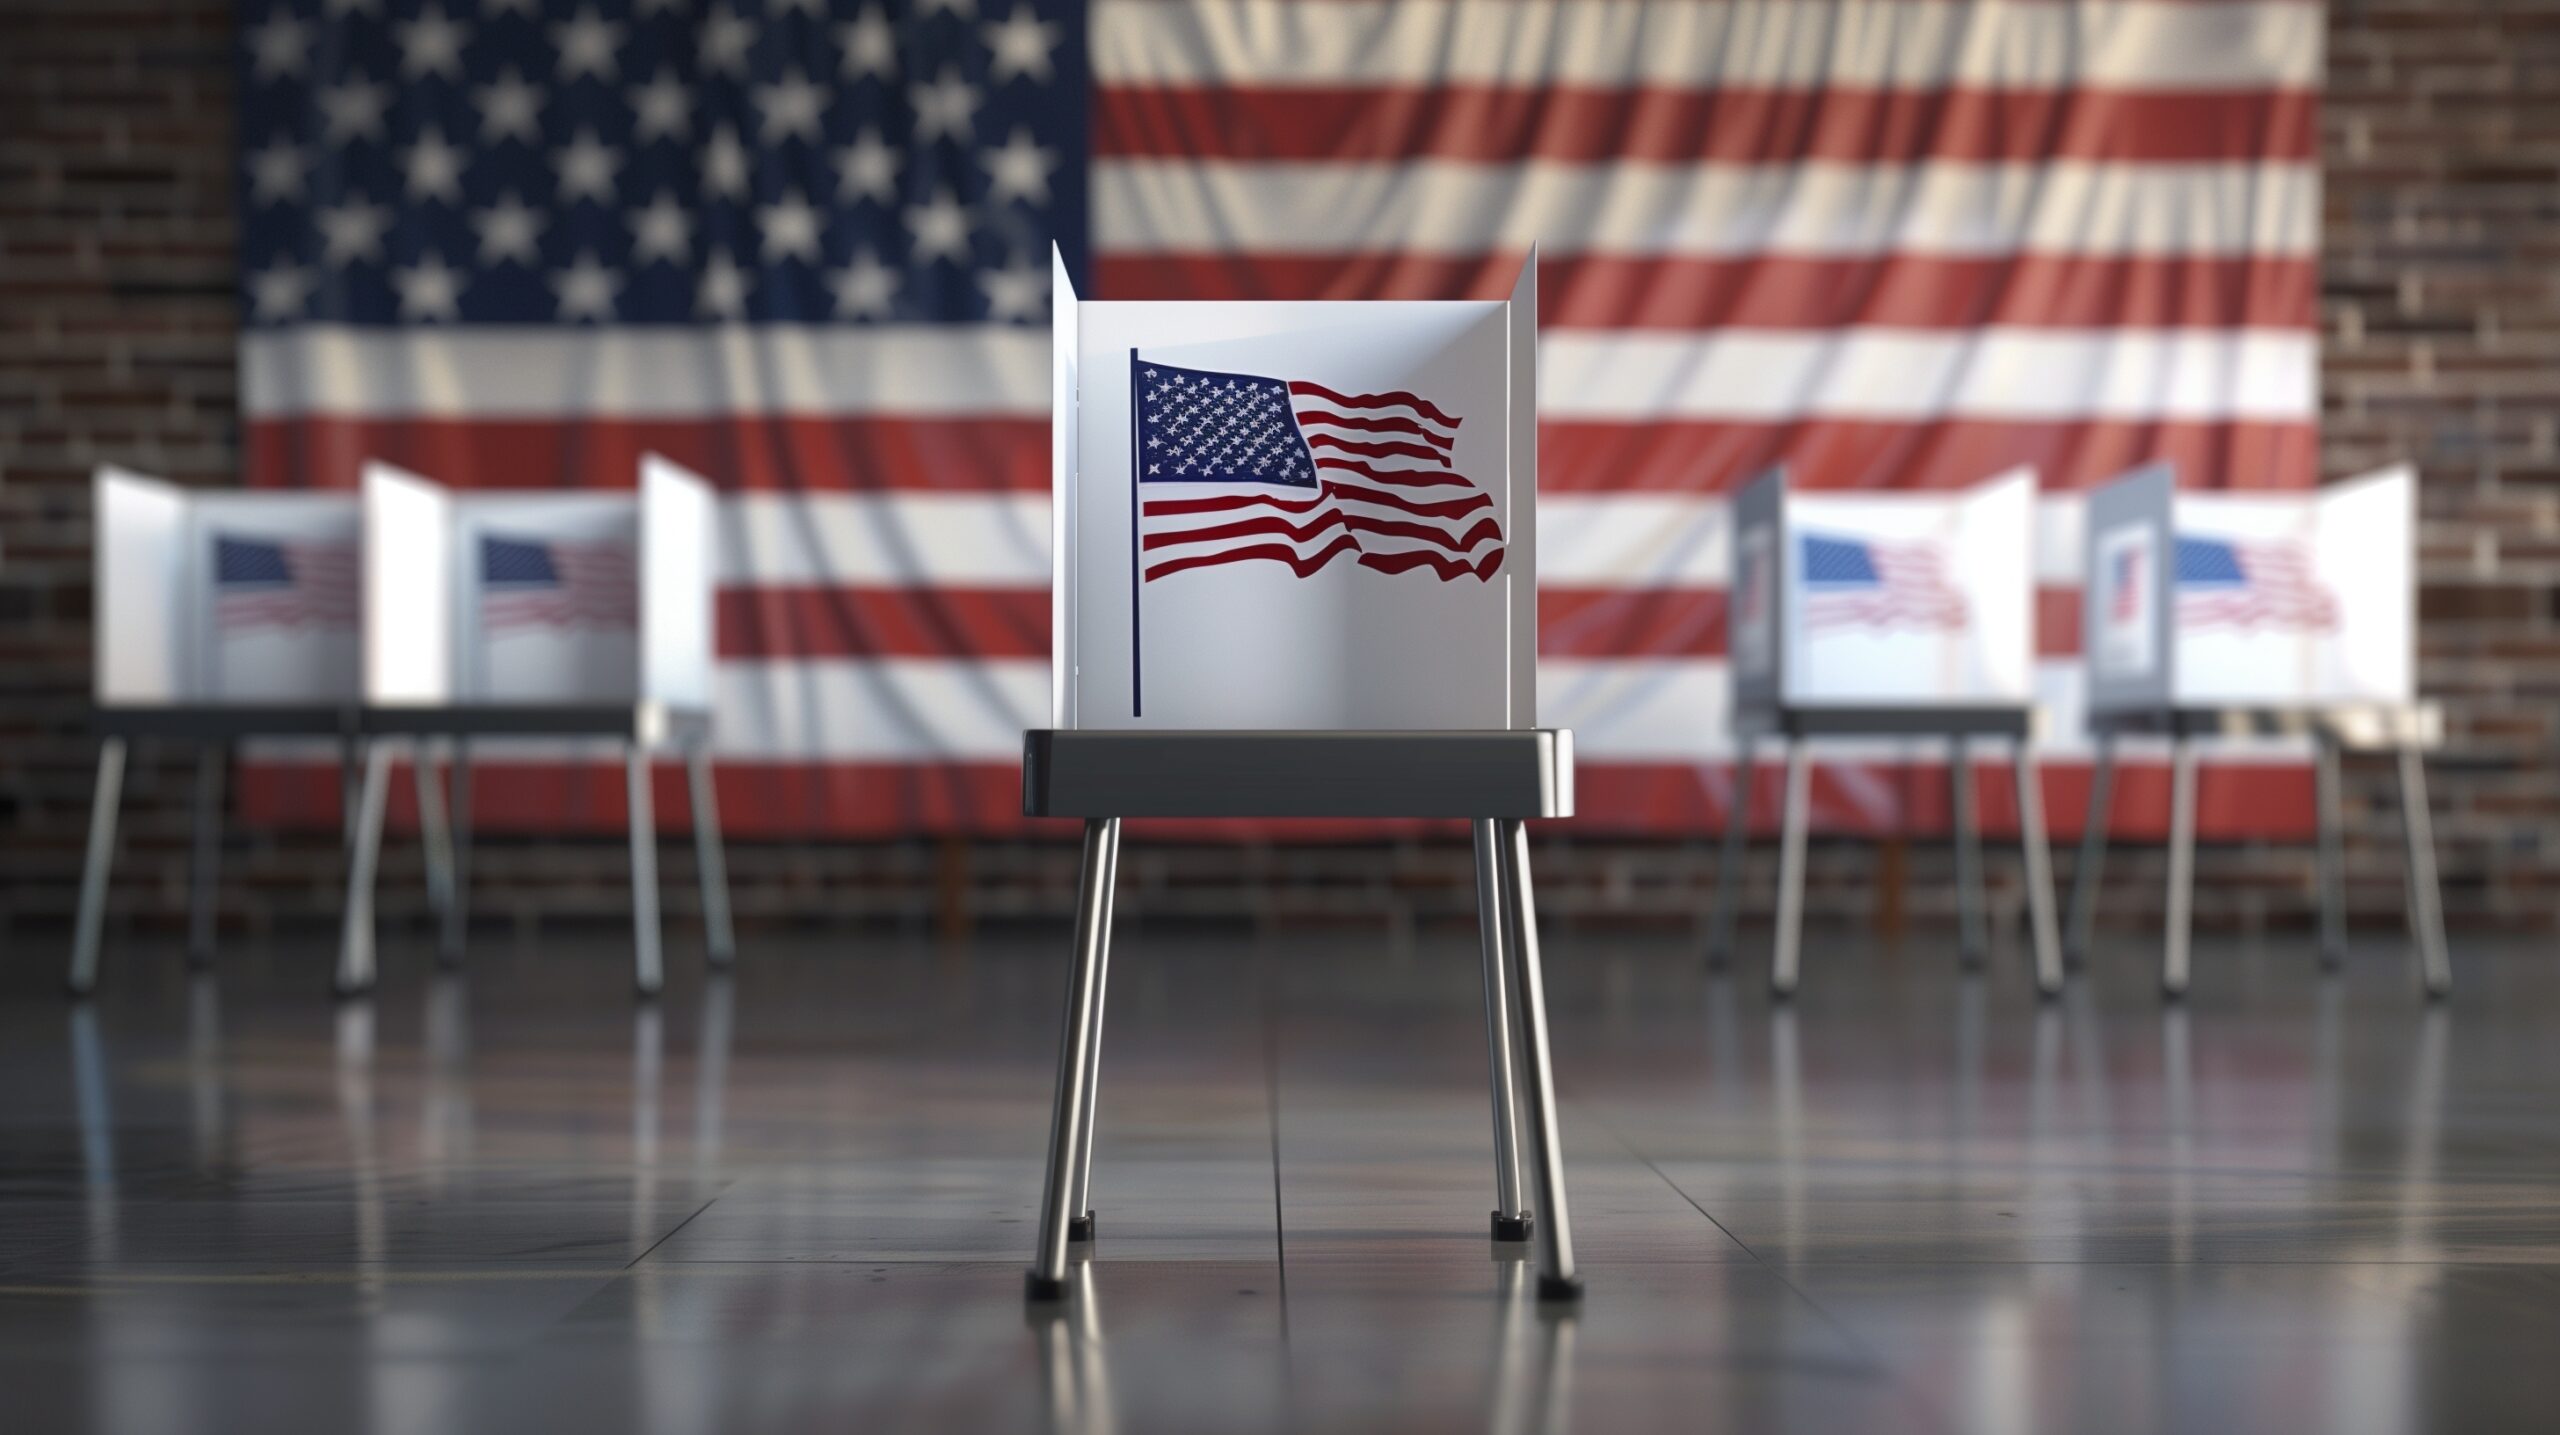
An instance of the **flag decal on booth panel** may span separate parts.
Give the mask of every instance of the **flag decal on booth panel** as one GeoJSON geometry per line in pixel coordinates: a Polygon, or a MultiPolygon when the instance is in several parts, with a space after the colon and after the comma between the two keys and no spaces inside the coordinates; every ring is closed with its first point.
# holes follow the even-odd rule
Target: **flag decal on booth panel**
{"type": "Polygon", "coordinates": [[[1384,573],[1428,572],[1443,580],[1491,577],[1501,566],[1505,547],[1492,496],[1449,463],[1461,419],[1412,393],[1346,394],[1312,383],[1184,368],[1145,360],[1131,351],[1137,445],[1132,455],[1142,519],[1138,561],[1148,582],[1191,569],[1256,560],[1280,562],[1305,579],[1342,556],[1384,573]]]}
{"type": "Polygon", "coordinates": [[[484,534],[481,540],[481,622],[492,633],[533,628],[631,629],[637,625],[637,569],[629,548],[612,543],[570,543],[484,534]]]}
{"type": "MultiPolygon", "coordinates": [[[[2303,0],[1503,0],[979,0],[976,4],[387,0],[239,0],[243,467],[257,486],[349,489],[369,456],[466,488],[625,488],[650,449],[720,482],[717,739],[730,824],[749,836],[1018,829],[1020,733],[1048,712],[1049,243],[1089,296],[1109,300],[1502,299],[1533,241],[1542,252],[1538,481],[1542,721],[1577,729],[1581,825],[1679,833],[1722,813],[1726,494],[1776,462],[1803,488],[1950,488],[2029,463],[2060,510],[2078,490],[2157,458],[2194,489],[2308,487],[2316,473],[2321,5],[2303,0]]],[[[2264,758],[2212,765],[2202,795],[2208,835],[2308,826],[2308,765],[2264,758]]],[[[2075,731],[2078,575],[2067,555],[2047,570],[2042,675],[2060,733],[2075,731]]],[[[556,827],[575,781],[535,769],[484,788],[488,823],[556,827]]],[[[1859,800],[1827,765],[1814,782],[1817,819],[1836,829],[1925,828],[1937,815],[1859,800]]],[[[326,794],[249,775],[252,808],[334,821],[326,794]]],[[[2121,788],[2128,826],[2158,823],[2166,782],[2146,769],[2121,788]]]]}
{"type": "Polygon", "coordinates": [[[2180,536],[2175,543],[2177,614],[2180,627],[2192,630],[2217,628],[2327,630],[2338,626],[2337,598],[2319,581],[2303,545],[2287,541],[2251,542],[2180,536]]]}
{"type": "Polygon", "coordinates": [[[299,543],[217,534],[215,540],[216,625],[226,631],[313,626],[354,628],[359,619],[358,553],[354,545],[299,543]]]}
{"type": "Polygon", "coordinates": [[[1809,630],[1864,629],[1879,631],[1962,629],[1968,613],[1964,594],[1949,582],[1939,551],[1925,543],[1878,543],[1851,536],[1802,534],[1804,621],[1809,630]]]}

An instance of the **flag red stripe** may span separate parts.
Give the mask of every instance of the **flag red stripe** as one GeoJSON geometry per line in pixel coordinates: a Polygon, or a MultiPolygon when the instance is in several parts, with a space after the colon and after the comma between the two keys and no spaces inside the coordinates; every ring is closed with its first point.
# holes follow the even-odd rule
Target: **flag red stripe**
{"type": "Polygon", "coordinates": [[[1691,89],[1459,84],[1421,87],[1198,88],[1105,86],[1094,94],[1092,144],[1096,157],[1247,161],[1397,162],[1417,160],[1782,164],[1827,160],[1880,165],[1935,161],[2308,162],[2319,156],[2317,95],[2301,91],[2116,92],[2066,89],[1691,89]]]}
{"type": "Polygon", "coordinates": [[[1169,559],[1145,568],[1144,576],[1149,581],[1184,571],[1229,563],[1263,560],[1279,561],[1287,565],[1300,578],[1307,577],[1345,552],[1358,552],[1358,543],[1347,534],[1337,538],[1315,554],[1305,556],[1286,544],[1255,544],[1169,559]]]}
{"type": "Polygon", "coordinates": [[[1538,593],[1539,650],[1542,657],[1607,658],[1633,657],[1722,658],[1727,652],[1727,598],[1722,588],[1678,587],[1639,589],[1587,589],[1541,586],[1538,593]]]}
{"type": "Polygon", "coordinates": [[[1363,566],[1391,574],[1398,574],[1424,567],[1430,567],[1442,581],[1450,581],[1463,576],[1473,576],[1481,580],[1488,579],[1501,567],[1505,552],[1503,547],[1495,546],[1471,561],[1455,559],[1425,549],[1384,553],[1364,552],[1358,561],[1363,566]]]}
{"type": "Polygon", "coordinates": [[[1329,501],[1329,497],[1391,507],[1425,517],[1458,517],[1493,504],[1489,496],[1479,491],[1462,498],[1435,502],[1418,500],[1380,489],[1327,481],[1323,486],[1325,494],[1299,501],[1286,500],[1273,495],[1258,493],[1198,499],[1147,500],[1143,511],[1150,516],[1167,516],[1266,507],[1289,513],[1310,513],[1329,501]]]}
{"type": "Polygon", "coordinates": [[[1346,416],[1319,410],[1299,410],[1296,415],[1301,424],[1321,425],[1355,431],[1404,434],[1421,438],[1444,452],[1454,447],[1454,439],[1440,434],[1413,420],[1399,417],[1369,418],[1346,416]]]}
{"type": "Polygon", "coordinates": [[[2310,488],[2318,479],[2317,427],[2309,421],[2121,421],[2031,422],[1960,420],[1915,422],[1828,420],[1793,422],[1672,421],[1608,423],[1551,421],[1540,426],[1539,472],[1541,493],[1599,493],[1637,491],[1727,492],[1775,463],[1788,464],[1791,483],[1812,488],[1950,489],[1968,486],[2014,465],[2031,465],[2047,492],[2089,488],[2153,460],[2174,464],[2182,487],[2310,488]]]}
{"type": "MultiPolygon", "coordinates": [[[[700,420],[555,422],[310,419],[249,422],[246,477],[253,486],[351,488],[366,455],[378,456],[462,488],[630,487],[639,454],[658,451],[732,490],[830,492],[1049,492],[1049,432],[1044,420],[988,419],[970,423],[805,419],[727,422],[700,420]],[[311,446],[293,442],[296,425],[309,430],[311,446]]],[[[1796,423],[1547,421],[1541,428],[1540,487],[1546,492],[1727,491],[1775,461],[1790,462],[1795,482],[1812,487],[1959,488],[2016,463],[2035,465],[2047,490],[2087,488],[2155,458],[2174,462],[2186,487],[2310,488],[2318,478],[2316,427],[2308,421],[2060,421],[1950,420],[1924,423],[1815,419],[1796,423]]],[[[1319,466],[1397,487],[1452,483],[1451,476],[1384,469],[1328,453],[1319,466]]]]}
{"type": "MultiPolygon", "coordinates": [[[[1072,823],[1022,818],[1019,764],[1006,762],[722,763],[715,774],[725,833],[734,840],[892,838],[924,831],[1073,838],[1072,823]]],[[[1539,826],[1542,832],[1674,836],[1721,828],[1731,779],[1725,763],[1581,763],[1576,771],[1577,817],[1539,826]]],[[[582,832],[618,840],[627,816],[619,763],[483,762],[474,767],[473,830],[484,837],[582,832]]],[[[2198,783],[2198,831],[2208,841],[2307,839],[2313,830],[2312,773],[2301,763],[2207,764],[2198,783]]],[[[242,817],[256,825],[334,829],[340,821],[335,764],[257,760],[243,764],[242,817]]],[[[1389,821],[1183,822],[1133,822],[1132,835],[1299,841],[1373,841],[1403,833],[1463,833],[1463,824],[1389,821]]],[[[2109,831],[2131,841],[2161,841],[2167,828],[2169,774],[2163,762],[2122,761],[2119,765],[2109,831]]],[[[1947,831],[1947,777],[1943,763],[1868,768],[1892,780],[1906,835],[1935,836],[1947,831]]],[[[2084,763],[2049,763],[2041,767],[2048,819],[2057,835],[2075,835],[2085,818],[2091,769],[2084,763]]],[[[1816,763],[1812,808],[1823,831],[1888,835],[1898,824],[1877,821],[1843,791],[1832,766],[1816,763]]],[[[1985,766],[1975,769],[1977,808],[1987,836],[2014,834],[2017,812],[2006,774],[1985,766]]],[[[653,801],[661,832],[681,837],[691,821],[682,767],[662,762],[654,768],[653,801]]],[[[1753,830],[1766,837],[1776,827],[1780,774],[1762,764],[1753,783],[1753,830]]],[[[399,775],[391,785],[391,819],[401,831],[415,830],[414,783],[399,775]]]]}
{"type": "Polygon", "coordinates": [[[1368,442],[1344,439],[1328,435],[1310,435],[1306,440],[1311,449],[1330,450],[1374,458],[1408,458],[1424,462],[1445,464],[1445,458],[1438,450],[1430,447],[1398,442],[1368,442]]]}
{"type": "Polygon", "coordinates": [[[1500,526],[1488,516],[1457,536],[1447,527],[1380,518],[1333,509],[1301,526],[1281,517],[1263,516],[1199,528],[1149,532],[1143,538],[1142,547],[1149,551],[1180,545],[1262,535],[1282,535],[1300,542],[1309,541],[1330,528],[1428,542],[1463,554],[1485,540],[1501,540],[1500,526]]]}
{"type": "Polygon", "coordinates": [[[1050,596],[1045,589],[934,587],[766,587],[722,589],[715,599],[715,651],[723,659],[889,657],[1047,660],[1050,654],[1050,596]]]}
{"type": "MultiPolygon", "coordinates": [[[[1039,588],[829,586],[726,587],[716,597],[717,654],[724,659],[903,657],[1046,660],[1049,656],[1050,594],[1039,588]]],[[[1539,650],[1543,657],[1591,659],[1631,658],[1718,659],[1727,655],[1726,591],[1720,587],[1596,588],[1542,585],[1538,594],[1539,650]]],[[[2045,659],[2070,659],[2080,654],[2080,592],[2049,586],[2036,594],[2036,654],[2045,659]]]]}
{"type": "Polygon", "coordinates": [[[1446,428],[1454,429],[1460,426],[1460,420],[1448,415],[1425,399],[1406,391],[1391,391],[1374,394],[1347,395],[1313,382],[1294,381],[1287,385],[1292,396],[1320,398],[1343,408],[1405,407],[1446,428]]]}
{"type": "Polygon", "coordinates": [[[1444,467],[1427,471],[1382,469],[1357,459],[1343,459],[1320,455],[1315,462],[1319,470],[1348,472],[1381,484],[1401,487],[1424,488],[1441,488],[1470,483],[1444,467]]]}
{"type": "Polygon", "coordinates": [[[656,452],[733,490],[879,491],[884,490],[1047,492],[1051,486],[1049,426],[1045,416],[1002,415],[963,419],[788,417],[496,420],[354,418],[307,415],[251,420],[244,425],[244,481],[258,487],[354,488],[365,460],[378,459],[406,467],[453,488],[631,487],[641,455],[656,452]]]}
{"type": "MultiPolygon", "coordinates": [[[[1967,330],[1986,325],[2060,328],[2175,327],[2315,329],[2319,323],[2317,260],[2309,256],[2112,257],[2033,253],[1982,258],[1895,254],[1844,259],[1775,254],[1736,259],[1632,255],[1575,255],[1542,257],[1539,276],[1541,323],[1556,328],[1679,330],[1735,327],[1825,330],[1854,325],[1967,330]]],[[[1359,254],[1186,253],[1104,254],[1094,258],[1096,291],[1112,299],[1503,299],[1516,282],[1524,254],[1424,255],[1389,251],[1359,254]]]]}

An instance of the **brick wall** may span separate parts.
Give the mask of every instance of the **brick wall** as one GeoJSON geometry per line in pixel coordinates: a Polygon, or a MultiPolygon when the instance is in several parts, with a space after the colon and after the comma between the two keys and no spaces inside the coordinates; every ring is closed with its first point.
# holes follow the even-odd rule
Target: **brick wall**
{"type": "MultiPolygon", "coordinates": [[[[2547,0],[2331,0],[2325,279],[2324,465],[2335,476],[2406,456],[2424,473],[2422,680],[2450,704],[2454,745],[2433,770],[2450,910],[2457,923],[2550,930],[2560,908],[2560,317],[2560,7],[2547,0]]],[[[103,458],[197,482],[227,483],[234,462],[230,29],[225,0],[0,0],[0,929],[59,930],[76,878],[95,748],[83,731],[89,633],[87,474],[103,458]]],[[[742,918],[751,923],[860,916],[928,923],[966,903],[986,915],[1053,914],[1067,904],[1073,853],[1055,847],[755,847],[732,853],[742,918]]],[[[1465,855],[1427,846],[1374,851],[1131,851],[1132,911],[1281,910],[1308,915],[1464,911],[1465,855]]],[[[1551,843],[1549,909],[1687,919],[1710,877],[1706,843],[1651,847],[1551,843]]],[[[125,921],[167,927],[183,903],[187,754],[143,752],[130,782],[116,913],[125,921]]],[[[482,866],[477,910],[489,921],[620,914],[623,853],[603,841],[512,849],[482,866]]],[[[336,911],[337,850],[327,837],[236,833],[226,854],[224,917],[233,929],[323,921],[336,911]]],[[[2200,915],[2222,926],[2297,925],[2305,921],[2310,858],[2298,849],[2207,852],[2200,915]]],[[[2388,770],[2350,768],[2352,890],[2362,921],[2396,921],[2398,855],[2388,770]]],[[[1869,912],[1879,903],[1877,851],[1845,843],[1816,853],[1817,912],[1869,912]]],[[[2160,857],[2139,851],[2112,861],[2108,913],[2128,924],[2157,914],[2160,857]]],[[[1930,848],[1902,862],[1913,920],[1944,919],[1946,853],[1930,848]]],[[[396,845],[385,874],[386,911],[414,911],[414,861],[396,845]]],[[[689,865],[669,850],[670,912],[690,907],[689,865]]],[[[1766,899],[1766,852],[1745,886],[1766,899]]]]}

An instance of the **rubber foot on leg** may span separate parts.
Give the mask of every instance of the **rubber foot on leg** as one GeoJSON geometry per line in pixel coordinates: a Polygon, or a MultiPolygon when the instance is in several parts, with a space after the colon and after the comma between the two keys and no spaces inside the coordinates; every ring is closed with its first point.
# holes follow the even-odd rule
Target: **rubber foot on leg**
{"type": "Polygon", "coordinates": [[[1584,1293],[1583,1283],[1579,1279],[1560,1277],[1541,1273],[1538,1284],[1538,1299],[1543,1303],[1572,1303],[1581,1301],[1584,1293]]]}
{"type": "Polygon", "coordinates": [[[1068,1240],[1074,1243],[1091,1243],[1095,1238],[1097,1227],[1097,1218],[1093,1212],[1089,1211],[1082,1215],[1071,1217],[1068,1226],[1068,1240]]]}
{"type": "Polygon", "coordinates": [[[1490,1239],[1497,1243],[1525,1243],[1532,1239],[1534,1228],[1534,1217],[1527,1212],[1515,1217],[1507,1217],[1498,1211],[1490,1212],[1490,1239]]]}
{"type": "Polygon", "coordinates": [[[1062,1278],[1050,1278],[1035,1270],[1027,1270],[1025,1274],[1025,1299],[1034,1302],[1053,1302],[1063,1300],[1067,1293],[1067,1281],[1062,1278]]]}

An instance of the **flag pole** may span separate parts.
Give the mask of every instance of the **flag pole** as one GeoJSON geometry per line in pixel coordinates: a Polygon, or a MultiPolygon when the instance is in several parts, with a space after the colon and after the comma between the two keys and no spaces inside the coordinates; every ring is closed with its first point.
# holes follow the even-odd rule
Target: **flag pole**
{"type": "Polygon", "coordinates": [[[1132,717],[1142,716],[1141,568],[1139,483],[1140,479],[1138,354],[1133,346],[1129,351],[1130,433],[1129,463],[1132,487],[1130,496],[1132,669],[1132,717]]]}

